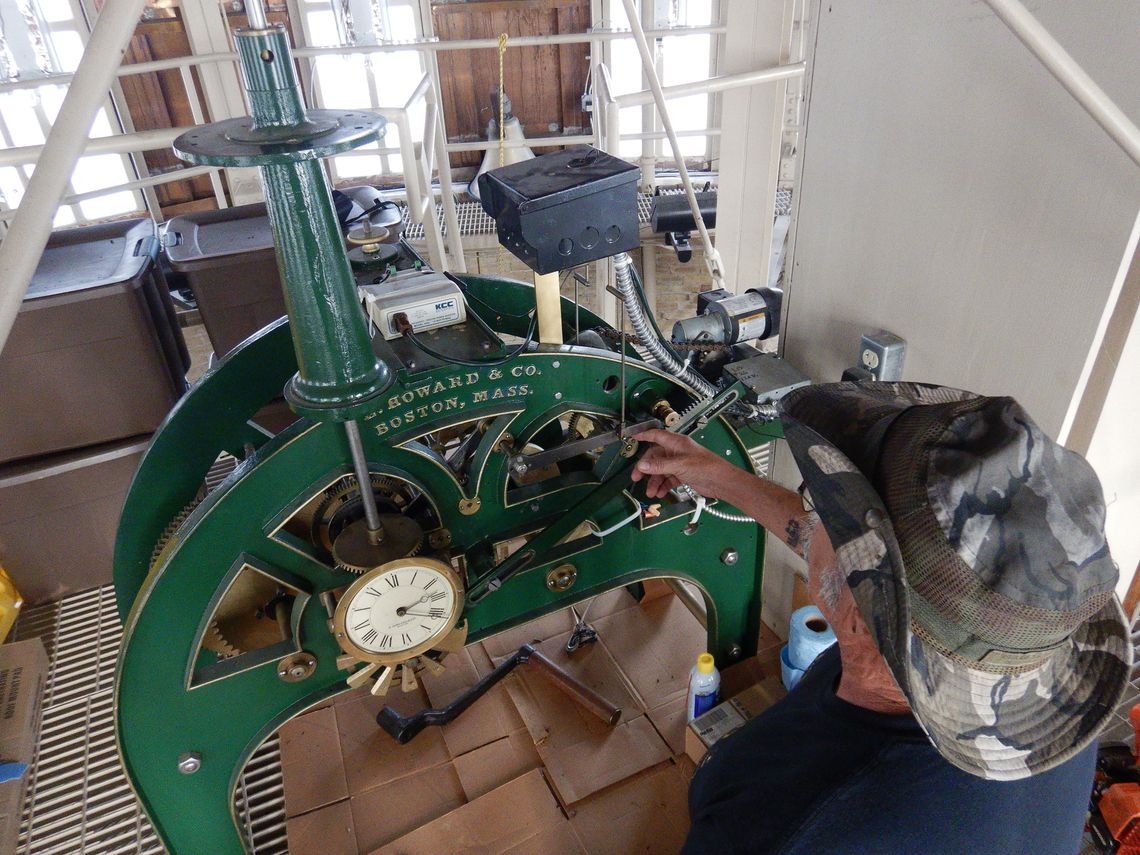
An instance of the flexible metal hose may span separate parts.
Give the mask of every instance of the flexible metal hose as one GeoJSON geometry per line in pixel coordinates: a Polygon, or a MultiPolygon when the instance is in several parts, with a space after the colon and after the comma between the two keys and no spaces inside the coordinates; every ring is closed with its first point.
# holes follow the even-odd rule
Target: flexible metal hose
{"type": "Polygon", "coordinates": [[[707,504],[703,497],[687,484],[681,484],[675,490],[686,495],[694,502],[705,501],[699,508],[701,514],[706,514],[726,521],[738,523],[756,523],[755,519],[748,515],[723,511],[707,504]]]}
{"type": "Polygon", "coordinates": [[[663,370],[684,382],[703,397],[710,397],[716,394],[717,388],[678,360],[667,348],[652,328],[637,294],[633,281],[632,260],[626,252],[614,256],[615,274],[615,284],[634,332],[663,370]]]}

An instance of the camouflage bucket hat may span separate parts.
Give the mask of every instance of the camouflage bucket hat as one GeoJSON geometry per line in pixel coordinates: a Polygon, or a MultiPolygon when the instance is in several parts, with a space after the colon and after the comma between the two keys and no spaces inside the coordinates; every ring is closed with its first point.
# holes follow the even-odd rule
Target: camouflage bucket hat
{"type": "Polygon", "coordinates": [[[942,387],[908,383],[837,383],[806,387],[788,394],[780,403],[786,437],[861,614],[916,717],[941,755],[963,770],[987,779],[1016,779],[1052,768],[1076,754],[1094,738],[1121,699],[1130,672],[1132,653],[1125,617],[1114,592],[1118,574],[1104,538],[1105,505],[1099,482],[1086,460],[1051,441],[1012,398],[991,398],[942,387]]]}

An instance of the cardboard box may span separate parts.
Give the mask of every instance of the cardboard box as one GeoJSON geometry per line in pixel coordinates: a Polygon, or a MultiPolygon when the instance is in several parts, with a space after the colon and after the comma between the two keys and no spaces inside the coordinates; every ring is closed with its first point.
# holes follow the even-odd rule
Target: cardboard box
{"type": "Polygon", "coordinates": [[[713,744],[736,730],[771,706],[787,694],[779,678],[771,675],[693,720],[686,731],[685,752],[695,762],[699,762],[713,744]]]}
{"type": "Polygon", "coordinates": [[[40,723],[42,697],[49,664],[47,654],[39,638],[0,646],[0,778],[0,853],[15,853],[30,768],[34,759],[36,739],[40,723]]]}

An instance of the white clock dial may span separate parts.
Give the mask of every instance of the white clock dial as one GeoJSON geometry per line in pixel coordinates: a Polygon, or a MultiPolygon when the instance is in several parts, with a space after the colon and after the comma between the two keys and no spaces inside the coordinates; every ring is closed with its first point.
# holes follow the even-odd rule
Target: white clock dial
{"type": "Polygon", "coordinates": [[[455,575],[449,566],[433,559],[412,558],[389,562],[367,574],[351,586],[338,605],[335,621],[338,637],[345,649],[375,661],[398,661],[424,652],[453,628],[457,620],[460,601],[455,575]]]}

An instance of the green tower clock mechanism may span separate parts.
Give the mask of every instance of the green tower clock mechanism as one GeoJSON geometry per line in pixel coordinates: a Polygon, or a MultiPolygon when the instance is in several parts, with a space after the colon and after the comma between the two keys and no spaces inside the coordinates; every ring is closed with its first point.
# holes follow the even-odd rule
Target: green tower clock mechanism
{"type": "MultiPolygon", "coordinates": [[[[174,142],[180,157],[198,164],[261,167],[289,315],[228,353],[180,402],[154,437],[126,500],[116,550],[115,587],[126,629],[116,676],[117,741],[131,782],[167,848],[178,855],[243,853],[232,805],[234,789],[247,759],[285,720],[347,688],[369,685],[374,694],[415,688],[418,672],[444,670],[448,652],[581,599],[650,577],[680,577],[699,586],[707,605],[709,648],[724,663],[756,646],[763,542],[758,526],[737,524],[723,508],[700,514],[696,495],[680,492],[643,514],[645,494],[628,477],[639,452],[631,433],[643,423],[678,429],[741,467],[750,467],[749,451],[780,433],[750,381],[760,355],[733,362],[735,350],[721,349],[722,370],[710,379],[683,362],[648,323],[628,256],[616,257],[617,285],[632,326],[655,358],[649,363],[600,318],[560,297],[536,304],[537,284],[414,269],[378,277],[367,247],[350,265],[320,159],[380,138],[384,120],[363,112],[305,110],[284,30],[272,26],[235,34],[252,116],[193,129],[174,142]],[[300,420],[272,436],[250,419],[281,392],[300,420]],[[206,477],[222,454],[238,461],[225,480],[206,489],[206,477]],[[433,319],[449,313],[460,321],[433,328],[433,319]],[[581,326],[601,331],[584,346],[581,326]]],[[[616,253],[636,243],[636,219],[613,224],[634,210],[631,184],[626,212],[600,193],[591,212],[574,214],[574,239],[532,229],[557,220],[542,204],[513,198],[507,175],[498,194],[500,239],[525,258],[528,242],[545,244],[529,260],[540,273],[616,253]]],[[[591,204],[587,191],[613,184],[615,158],[578,148],[552,165],[574,174],[556,188],[566,205],[591,204]]]]}

